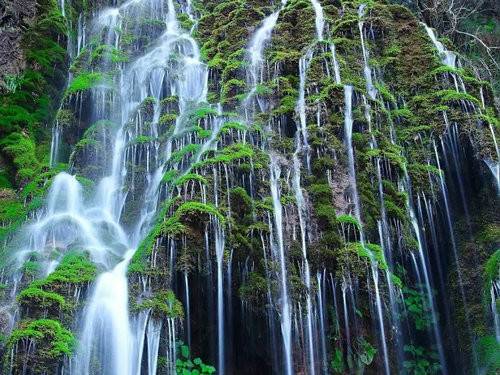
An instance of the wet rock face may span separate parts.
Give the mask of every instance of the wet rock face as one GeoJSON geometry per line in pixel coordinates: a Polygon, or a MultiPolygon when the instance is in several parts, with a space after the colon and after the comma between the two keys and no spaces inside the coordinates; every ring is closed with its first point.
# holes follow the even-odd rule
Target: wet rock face
{"type": "Polygon", "coordinates": [[[0,93],[4,92],[8,89],[9,83],[9,77],[17,75],[22,72],[26,65],[25,59],[21,45],[24,30],[32,24],[37,12],[36,0],[2,0],[0,3],[0,93]]]}

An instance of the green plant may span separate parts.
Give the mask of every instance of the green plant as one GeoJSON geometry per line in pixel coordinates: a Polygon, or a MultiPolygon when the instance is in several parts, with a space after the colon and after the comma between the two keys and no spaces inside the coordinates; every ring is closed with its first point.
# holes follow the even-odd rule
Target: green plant
{"type": "Polygon", "coordinates": [[[176,361],[176,371],[178,375],[191,375],[208,374],[212,374],[216,372],[216,369],[212,366],[204,364],[200,358],[195,358],[191,361],[191,355],[189,347],[181,342],[179,344],[180,359],[179,357],[176,361]]]}
{"type": "Polygon", "coordinates": [[[409,345],[405,345],[404,350],[412,359],[403,362],[403,366],[411,373],[417,375],[429,375],[438,373],[440,369],[437,353],[425,349],[419,346],[409,345]]]}
{"type": "Polygon", "coordinates": [[[426,302],[425,297],[422,292],[413,289],[405,288],[404,287],[403,291],[407,314],[411,317],[415,324],[416,329],[422,331],[428,329],[431,325],[432,322],[431,317],[431,312],[429,307],[426,302]]]}

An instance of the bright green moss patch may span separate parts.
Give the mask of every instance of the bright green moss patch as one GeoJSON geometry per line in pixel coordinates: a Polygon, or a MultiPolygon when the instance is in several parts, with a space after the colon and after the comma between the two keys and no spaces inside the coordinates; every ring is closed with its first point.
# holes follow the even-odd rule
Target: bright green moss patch
{"type": "Polygon", "coordinates": [[[198,182],[205,185],[207,182],[206,178],[198,174],[194,173],[187,173],[178,178],[174,181],[174,185],[177,186],[183,185],[185,183],[189,181],[193,181],[198,182]]]}
{"type": "Polygon", "coordinates": [[[71,252],[64,256],[62,260],[55,270],[44,281],[42,285],[49,285],[53,287],[63,284],[84,284],[93,281],[97,272],[97,267],[89,260],[89,255],[75,252],[71,252]]]}
{"type": "Polygon", "coordinates": [[[17,299],[21,306],[28,308],[32,307],[35,309],[54,309],[57,311],[63,310],[66,306],[66,302],[63,296],[57,293],[43,290],[34,286],[30,286],[23,290],[18,294],[17,299]]]}
{"type": "Polygon", "coordinates": [[[88,90],[106,81],[106,77],[103,73],[97,72],[83,72],[78,75],[74,77],[66,91],[66,95],[70,95],[79,92],[83,91],[88,90]]]}
{"type": "Polygon", "coordinates": [[[484,271],[485,277],[488,287],[492,284],[490,283],[500,277],[500,249],[498,249],[489,257],[484,267],[484,271]]]}
{"type": "Polygon", "coordinates": [[[336,217],[337,222],[341,224],[353,225],[355,228],[360,229],[360,224],[356,218],[350,215],[344,214],[336,217]]]}
{"type": "Polygon", "coordinates": [[[37,354],[37,362],[32,364],[35,369],[46,364],[44,363],[55,365],[52,361],[56,361],[60,359],[64,356],[70,356],[73,352],[76,342],[72,333],[61,325],[59,321],[48,319],[38,319],[40,320],[27,321],[21,322],[18,328],[13,331],[7,342],[8,352],[19,342],[23,342],[36,344],[34,347],[37,354]]]}
{"type": "Polygon", "coordinates": [[[184,315],[183,307],[181,302],[176,298],[175,293],[171,290],[158,291],[160,292],[155,293],[153,297],[144,300],[137,304],[133,309],[140,310],[144,310],[151,309],[152,314],[156,317],[160,319],[164,318],[168,318],[183,319],[184,315]]]}
{"type": "Polygon", "coordinates": [[[206,159],[193,165],[193,169],[196,168],[219,163],[227,164],[233,161],[241,159],[250,158],[254,157],[254,150],[251,145],[247,144],[239,143],[234,143],[222,149],[217,151],[215,156],[211,158],[206,159]]]}

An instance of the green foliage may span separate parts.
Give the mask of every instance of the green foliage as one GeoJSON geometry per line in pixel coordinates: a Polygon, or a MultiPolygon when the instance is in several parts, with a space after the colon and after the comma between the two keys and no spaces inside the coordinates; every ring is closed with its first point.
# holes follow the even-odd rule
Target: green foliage
{"type": "Polygon", "coordinates": [[[59,321],[48,319],[40,319],[38,320],[21,322],[18,328],[13,331],[7,342],[8,352],[20,341],[36,343],[37,358],[41,361],[52,361],[57,360],[64,356],[71,356],[76,342],[72,333],[61,325],[59,321]]]}
{"type": "Polygon", "coordinates": [[[65,255],[55,270],[42,281],[37,282],[41,286],[47,286],[56,287],[60,285],[77,284],[81,285],[93,281],[97,272],[97,268],[90,260],[88,255],[73,251],[75,252],[70,252],[65,255]]]}
{"type": "Polygon", "coordinates": [[[56,309],[56,311],[60,311],[66,308],[66,302],[63,296],[57,293],[43,290],[34,286],[30,286],[23,290],[18,294],[17,299],[20,304],[25,307],[28,308],[32,307],[36,309],[56,309]]]}
{"type": "Polygon", "coordinates": [[[498,371],[500,371],[500,344],[495,337],[491,336],[485,336],[478,339],[477,345],[478,359],[480,368],[484,371],[483,374],[491,375],[498,374],[498,371]]]}
{"type": "Polygon", "coordinates": [[[193,112],[193,116],[197,119],[205,118],[206,117],[210,115],[217,115],[217,110],[208,106],[202,106],[198,108],[193,112]]]}
{"type": "Polygon", "coordinates": [[[242,300],[246,301],[250,306],[259,306],[264,303],[266,298],[268,285],[266,278],[257,272],[250,272],[247,281],[241,285],[239,289],[239,294],[242,300]]]}
{"type": "Polygon", "coordinates": [[[198,174],[194,173],[188,173],[181,176],[175,180],[173,184],[176,186],[179,186],[184,184],[189,181],[193,181],[198,182],[204,185],[207,184],[207,179],[204,177],[198,174]]]}
{"type": "Polygon", "coordinates": [[[141,274],[151,272],[150,268],[147,262],[147,258],[151,253],[154,247],[157,238],[161,235],[164,221],[168,211],[175,201],[174,198],[163,203],[159,211],[156,215],[152,228],[146,237],[141,242],[137,250],[134,254],[128,266],[128,273],[137,273],[141,274]]]}
{"type": "MultiPolygon", "coordinates": [[[[219,163],[228,164],[233,161],[241,159],[250,158],[254,157],[254,150],[251,145],[247,144],[239,143],[234,143],[222,149],[217,151],[215,156],[201,161],[193,165],[193,169],[196,168],[219,163]]],[[[260,164],[256,163],[256,167],[258,168],[260,164]]]]}
{"type": "Polygon", "coordinates": [[[152,312],[157,318],[162,319],[166,317],[171,318],[183,319],[184,315],[183,307],[181,302],[176,298],[175,293],[171,290],[161,290],[163,291],[156,292],[153,297],[144,300],[137,304],[134,308],[138,310],[142,310],[151,309],[152,312]]]}
{"type": "Polygon", "coordinates": [[[82,72],[75,77],[74,77],[66,91],[66,95],[70,95],[79,92],[88,90],[106,81],[106,76],[100,72],[82,72]]]}
{"type": "Polygon", "coordinates": [[[435,374],[439,373],[440,367],[438,359],[437,353],[429,351],[421,347],[412,345],[405,345],[404,350],[407,354],[412,359],[404,361],[403,365],[406,370],[413,374],[418,375],[428,375],[435,374]]]}
{"type": "Polygon", "coordinates": [[[204,364],[200,358],[196,358],[191,361],[191,354],[188,346],[185,345],[181,342],[179,345],[180,358],[177,358],[176,363],[176,373],[179,375],[191,375],[210,374],[214,374],[217,370],[212,366],[204,364]]]}
{"type": "MultiPolygon", "coordinates": [[[[180,218],[186,215],[203,214],[207,214],[217,218],[221,224],[222,223],[226,222],[224,217],[214,205],[207,203],[198,202],[194,201],[187,201],[182,203],[182,204],[175,212],[174,217],[180,218]]],[[[169,221],[167,219],[166,223],[169,221]]]]}
{"type": "Polygon", "coordinates": [[[498,249],[489,257],[485,265],[484,269],[486,282],[489,289],[490,283],[500,277],[500,249],[498,249]]]}
{"type": "Polygon", "coordinates": [[[353,225],[355,228],[360,229],[360,224],[356,218],[350,215],[346,214],[343,214],[336,217],[337,222],[343,224],[353,225]]]}
{"type": "Polygon", "coordinates": [[[343,359],[343,355],[341,350],[337,348],[336,347],[334,352],[332,360],[330,361],[330,365],[332,369],[335,374],[343,374],[345,368],[343,359]]]}
{"type": "Polygon", "coordinates": [[[15,132],[0,140],[0,147],[2,147],[4,153],[10,157],[17,170],[18,178],[19,180],[24,181],[32,178],[39,172],[40,164],[36,155],[36,148],[34,140],[24,135],[24,134],[15,132]]]}
{"type": "Polygon", "coordinates": [[[414,323],[417,330],[424,331],[431,327],[432,321],[430,308],[427,304],[426,298],[422,292],[413,289],[405,288],[403,290],[404,297],[404,301],[406,308],[407,313],[412,319],[414,323]]]}
{"type": "Polygon", "coordinates": [[[364,337],[361,337],[356,340],[357,348],[357,357],[360,362],[364,365],[366,366],[370,365],[373,361],[377,351],[364,337]]]}
{"type": "Polygon", "coordinates": [[[99,61],[104,59],[112,62],[113,63],[120,63],[128,61],[128,57],[126,53],[122,51],[111,45],[104,44],[100,45],[92,51],[90,58],[91,63],[95,63],[99,61]]]}
{"type": "Polygon", "coordinates": [[[170,158],[169,161],[175,163],[177,163],[181,161],[185,156],[190,155],[195,155],[201,148],[201,144],[191,143],[183,147],[183,148],[172,153],[170,158]]]}

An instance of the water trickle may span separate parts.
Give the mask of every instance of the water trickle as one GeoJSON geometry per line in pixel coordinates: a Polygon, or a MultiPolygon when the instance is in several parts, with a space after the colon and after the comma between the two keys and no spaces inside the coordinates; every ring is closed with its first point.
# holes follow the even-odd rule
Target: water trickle
{"type": "MultiPolygon", "coordinates": [[[[247,48],[247,53],[249,57],[249,63],[247,80],[249,84],[250,90],[245,101],[244,106],[249,107],[256,95],[257,85],[263,81],[263,72],[264,60],[263,53],[266,46],[271,38],[272,33],[277,22],[280,12],[286,4],[286,0],[282,0],[280,8],[265,18],[252,36],[249,44],[247,48]]],[[[265,110],[264,103],[257,97],[257,101],[260,107],[261,111],[265,110]]]]}
{"type": "Polygon", "coordinates": [[[341,84],[340,68],[339,65],[337,58],[336,52],[336,48],[334,44],[332,42],[330,45],[330,51],[331,49],[333,68],[334,68],[335,82],[337,84],[341,84]]]}
{"type": "Polygon", "coordinates": [[[224,330],[225,326],[224,319],[224,307],[223,284],[223,265],[225,240],[224,231],[217,220],[214,225],[216,257],[217,269],[217,310],[218,314],[217,316],[218,338],[218,373],[224,374],[225,368],[225,339],[224,330]]]}
{"type": "Polygon", "coordinates": [[[273,204],[273,213],[275,230],[272,232],[273,236],[273,245],[275,249],[274,253],[278,254],[278,259],[280,266],[280,275],[281,309],[280,313],[281,329],[283,341],[285,364],[285,373],[289,375],[293,374],[292,350],[291,331],[291,312],[288,291],[287,271],[285,253],[283,234],[283,228],[282,207],[280,197],[279,181],[281,173],[279,161],[275,155],[271,152],[270,159],[270,179],[271,193],[273,204]]]}
{"type": "Polygon", "coordinates": [[[308,68],[312,59],[313,52],[310,48],[306,54],[299,61],[299,94],[296,106],[296,111],[299,115],[300,127],[300,133],[302,137],[303,148],[305,152],[306,156],[306,161],[307,169],[310,170],[310,147],[308,141],[307,121],[306,114],[305,92],[305,88],[308,68]]]}
{"type": "Polygon", "coordinates": [[[412,251],[412,255],[416,269],[423,274],[423,279],[428,306],[431,310],[432,326],[433,331],[439,356],[442,374],[448,374],[442,341],[433,294],[428,270],[426,258],[425,258],[423,241],[421,237],[420,229],[420,225],[414,212],[414,210],[410,203],[408,203],[411,223],[412,227],[417,239],[419,264],[418,264],[412,251]]]}
{"type": "Polygon", "coordinates": [[[132,352],[133,346],[133,337],[130,327],[128,308],[128,287],[126,273],[128,264],[134,252],[133,248],[127,251],[122,261],[113,269],[100,275],[96,281],[96,285],[88,306],[85,310],[83,328],[79,343],[79,348],[72,364],[72,372],[76,375],[86,375],[92,373],[91,363],[97,360],[101,369],[101,374],[117,375],[132,374],[133,370],[132,352]]]}
{"type": "Polygon", "coordinates": [[[498,310],[497,303],[498,299],[500,299],[500,274],[497,279],[492,281],[492,284],[490,289],[491,303],[490,305],[493,317],[494,329],[497,342],[500,342],[500,315],[498,310]]]}
{"type": "Polygon", "coordinates": [[[315,374],[315,357],[313,331],[313,316],[311,296],[311,280],[309,264],[307,256],[306,231],[306,224],[307,210],[301,186],[300,169],[300,161],[298,155],[302,150],[300,137],[298,133],[296,136],[296,149],[293,155],[293,185],[296,201],[300,227],[300,236],[302,252],[304,273],[304,280],[307,291],[306,302],[306,323],[309,361],[309,374],[315,374]]]}
{"type": "Polygon", "coordinates": [[[364,20],[366,9],[366,4],[361,4],[358,9],[358,26],[360,34],[364,65],[364,75],[366,83],[366,88],[369,96],[373,101],[376,97],[377,91],[373,84],[372,72],[369,63],[369,53],[367,49],[365,44],[364,27],[364,20]]]}
{"type": "Polygon", "coordinates": [[[426,25],[427,24],[422,23],[428,35],[438,52],[443,64],[456,69],[456,54],[446,49],[442,43],[438,40],[435,33],[433,29],[426,25]]]}
{"type": "MultiPolygon", "coordinates": [[[[356,176],[353,147],[352,144],[353,120],[352,113],[352,101],[353,87],[349,85],[344,85],[344,139],[348,160],[348,168],[354,206],[354,214],[359,223],[361,223],[361,218],[360,203],[357,186],[356,176]]],[[[363,231],[361,231],[361,242],[364,242],[363,231]]]]}
{"type": "Polygon", "coordinates": [[[317,0],[311,0],[311,2],[313,6],[315,14],[315,21],[317,40],[322,42],[323,38],[323,34],[325,25],[323,9],[319,1],[317,0]]]}

